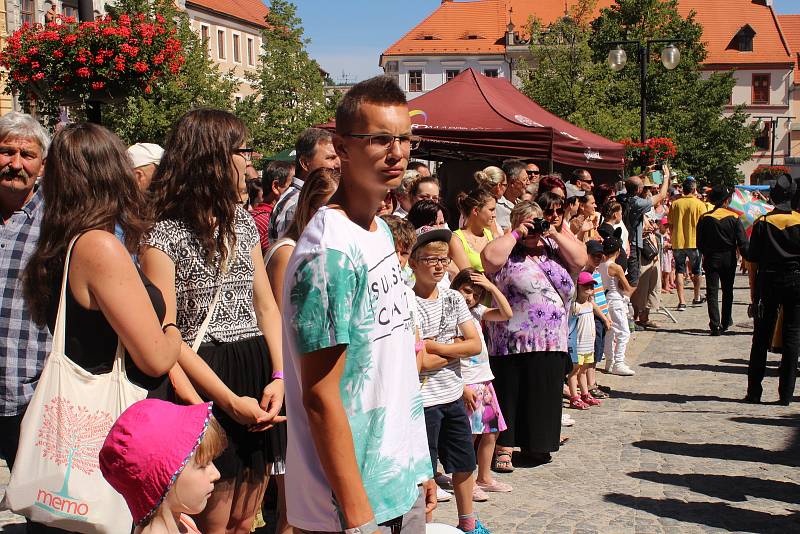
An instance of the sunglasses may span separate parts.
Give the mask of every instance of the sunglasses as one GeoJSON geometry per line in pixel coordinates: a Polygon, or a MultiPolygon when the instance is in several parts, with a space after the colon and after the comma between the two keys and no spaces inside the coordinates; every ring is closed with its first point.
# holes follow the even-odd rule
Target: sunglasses
{"type": "Polygon", "coordinates": [[[559,208],[555,208],[545,209],[544,208],[543,213],[545,216],[551,216],[556,215],[563,216],[565,212],[564,208],[563,207],[559,208]]]}
{"type": "Polygon", "coordinates": [[[526,171],[529,177],[530,176],[537,176],[541,173],[539,171],[527,170],[526,171]]]}

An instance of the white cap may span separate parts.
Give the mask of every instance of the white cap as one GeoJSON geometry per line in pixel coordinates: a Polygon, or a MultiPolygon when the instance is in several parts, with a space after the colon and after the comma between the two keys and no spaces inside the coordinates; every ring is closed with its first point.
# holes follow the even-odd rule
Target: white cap
{"type": "Polygon", "coordinates": [[[150,164],[158,165],[164,152],[163,148],[157,144],[147,143],[138,143],[129,147],[127,150],[128,155],[132,162],[133,168],[141,167],[150,164]]]}

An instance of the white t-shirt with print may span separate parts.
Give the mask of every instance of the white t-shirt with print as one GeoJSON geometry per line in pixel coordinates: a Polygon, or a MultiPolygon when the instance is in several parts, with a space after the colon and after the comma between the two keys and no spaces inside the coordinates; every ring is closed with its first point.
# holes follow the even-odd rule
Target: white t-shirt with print
{"type": "MultiPolygon", "coordinates": [[[[417,297],[417,307],[419,318],[422,339],[432,339],[437,342],[445,344],[453,343],[454,339],[461,335],[458,326],[473,319],[462,295],[457,291],[447,288],[438,288],[439,294],[436,299],[426,299],[417,297]]],[[[460,359],[453,358],[445,367],[429,371],[422,371],[419,376],[423,384],[421,390],[425,408],[455,401],[463,395],[463,384],[460,359]]]]}
{"type": "Polygon", "coordinates": [[[304,530],[334,532],[343,530],[340,512],[319,460],[303,405],[299,363],[310,352],[339,345],[346,345],[345,367],[340,384],[341,398],[351,427],[356,458],[370,503],[378,524],[409,512],[418,496],[418,484],[428,479],[432,471],[427,443],[423,406],[416,369],[414,326],[398,260],[388,226],[376,217],[377,230],[368,231],[352,222],[339,210],[323,207],[314,216],[298,241],[287,268],[283,298],[286,308],[283,317],[283,329],[288,435],[286,494],[289,524],[304,530]]]}
{"type": "Polygon", "coordinates": [[[488,351],[480,322],[488,308],[484,305],[478,304],[470,310],[472,317],[473,324],[477,330],[481,340],[481,353],[477,355],[467,358],[460,359],[463,384],[475,384],[493,380],[494,376],[490,367],[488,351]]]}

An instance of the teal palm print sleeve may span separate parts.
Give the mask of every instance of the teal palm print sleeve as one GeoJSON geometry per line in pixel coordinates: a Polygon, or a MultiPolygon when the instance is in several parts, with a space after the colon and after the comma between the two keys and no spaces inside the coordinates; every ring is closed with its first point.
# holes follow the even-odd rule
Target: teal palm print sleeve
{"type": "Polygon", "coordinates": [[[356,269],[345,253],[332,249],[323,249],[300,262],[296,270],[290,295],[290,301],[295,313],[291,320],[299,352],[303,354],[339,345],[350,345],[350,331],[355,300],[358,296],[361,283],[356,269]]]}

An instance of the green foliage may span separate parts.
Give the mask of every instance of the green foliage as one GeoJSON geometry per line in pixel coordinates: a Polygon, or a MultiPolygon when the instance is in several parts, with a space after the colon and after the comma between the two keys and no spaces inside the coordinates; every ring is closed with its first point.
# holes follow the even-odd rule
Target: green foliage
{"type": "Polygon", "coordinates": [[[741,177],[735,168],[752,154],[753,127],[747,125],[747,116],[740,107],[727,117],[722,115],[735,82],[731,73],[717,73],[701,77],[700,66],[706,57],[701,28],[692,15],[682,19],[677,10],[677,0],[619,0],[589,25],[587,18],[597,0],[581,0],[573,9],[572,15],[544,29],[536,20],[531,25],[531,50],[536,68],[523,71],[523,91],[546,109],[582,127],[612,139],[639,138],[640,80],[636,46],[627,46],[628,66],[615,73],[605,64],[611,41],[675,38],[681,53],[680,65],[672,71],[665,69],[660,61],[661,44],[653,44],[647,64],[648,137],[668,137],[675,140],[679,151],[672,166],[683,173],[691,174],[708,183],[733,183],[741,177]]]}
{"type": "Polygon", "coordinates": [[[170,75],[152,89],[152,93],[132,96],[122,103],[103,107],[103,124],[114,131],[130,144],[137,142],[151,142],[163,144],[171,127],[182,114],[196,107],[210,107],[231,110],[233,106],[233,95],[239,83],[228,73],[221,73],[209,56],[206,45],[191,28],[186,14],[178,10],[171,0],[120,0],[106,8],[114,14],[142,12],[158,13],[170,20],[174,20],[178,30],[177,36],[184,44],[185,63],[177,75],[170,75]]]}
{"type": "Polygon", "coordinates": [[[237,114],[244,118],[251,129],[254,147],[264,154],[271,154],[294,145],[297,136],[303,129],[328,120],[334,115],[336,96],[325,98],[324,79],[318,64],[308,54],[306,47],[309,41],[304,36],[303,29],[294,4],[285,0],[272,0],[267,21],[267,27],[262,33],[262,46],[259,69],[256,74],[249,76],[249,81],[255,92],[237,105],[237,114]]]}

